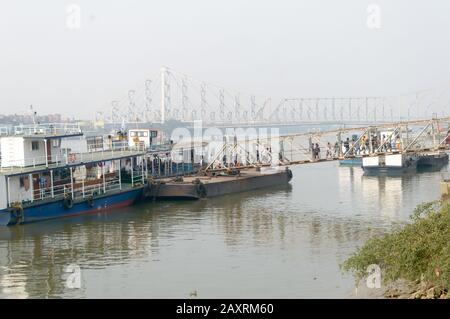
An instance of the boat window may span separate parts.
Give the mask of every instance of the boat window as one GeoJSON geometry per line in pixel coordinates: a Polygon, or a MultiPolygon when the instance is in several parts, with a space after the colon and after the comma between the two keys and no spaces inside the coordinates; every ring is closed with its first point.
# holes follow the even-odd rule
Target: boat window
{"type": "Polygon", "coordinates": [[[61,139],[53,139],[52,142],[52,147],[55,148],[59,148],[61,143],[61,139]]]}
{"type": "Polygon", "coordinates": [[[132,131],[130,131],[130,136],[132,137],[136,136],[136,132],[132,131]]]}
{"type": "Polygon", "coordinates": [[[32,140],[31,145],[33,151],[35,150],[39,150],[39,142],[37,141],[33,141],[32,140]]]}
{"type": "Polygon", "coordinates": [[[86,139],[87,145],[90,150],[96,149],[103,148],[103,138],[98,136],[94,137],[91,137],[86,139]]]}

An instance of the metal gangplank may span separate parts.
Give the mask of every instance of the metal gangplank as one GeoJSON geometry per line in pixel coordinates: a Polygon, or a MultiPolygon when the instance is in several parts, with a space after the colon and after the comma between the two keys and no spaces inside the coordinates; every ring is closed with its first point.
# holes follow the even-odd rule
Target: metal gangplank
{"type": "Polygon", "coordinates": [[[281,166],[316,163],[366,157],[367,156],[378,156],[384,154],[397,154],[410,153],[423,154],[437,152],[450,152],[450,117],[423,120],[407,121],[380,125],[342,128],[328,131],[317,131],[302,133],[295,133],[276,136],[249,138],[241,139],[234,137],[226,139],[221,148],[215,153],[205,171],[212,170],[224,170],[236,165],[232,159],[240,158],[238,165],[242,167],[252,167],[264,165],[281,166]],[[322,156],[314,158],[311,145],[319,144],[322,156]],[[361,151],[363,137],[367,138],[364,142],[365,147],[361,151]],[[349,144],[347,148],[343,147],[349,137],[349,144]],[[384,138],[380,139],[381,132],[384,132],[384,138]],[[222,162],[223,158],[227,158],[227,163],[222,162]]]}

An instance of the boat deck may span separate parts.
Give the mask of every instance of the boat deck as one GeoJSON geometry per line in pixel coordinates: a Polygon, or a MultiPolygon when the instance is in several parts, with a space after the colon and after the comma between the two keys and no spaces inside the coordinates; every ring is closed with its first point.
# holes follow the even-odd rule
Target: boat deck
{"type": "MultiPolygon", "coordinates": [[[[176,182],[182,184],[190,184],[198,180],[206,184],[211,183],[218,183],[231,180],[229,179],[243,179],[256,176],[259,176],[263,174],[272,174],[280,170],[274,170],[258,171],[255,169],[248,169],[244,170],[241,170],[239,175],[223,174],[219,174],[212,176],[200,176],[196,175],[183,177],[183,182],[176,182]]],[[[168,182],[172,182],[175,180],[172,178],[164,178],[160,181],[168,182]]]]}
{"type": "Polygon", "coordinates": [[[95,163],[106,161],[116,160],[131,157],[141,156],[147,154],[147,151],[125,150],[112,150],[110,151],[104,151],[80,153],[74,154],[71,160],[66,160],[65,156],[62,160],[56,162],[52,162],[47,165],[43,164],[21,167],[16,166],[0,168],[0,174],[7,176],[23,175],[24,174],[37,173],[59,168],[66,168],[74,166],[79,166],[80,164],[95,163]]]}

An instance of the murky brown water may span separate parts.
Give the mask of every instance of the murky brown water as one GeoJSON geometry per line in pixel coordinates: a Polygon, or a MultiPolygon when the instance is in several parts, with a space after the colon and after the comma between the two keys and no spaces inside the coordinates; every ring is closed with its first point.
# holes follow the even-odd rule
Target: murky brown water
{"type": "Polygon", "coordinates": [[[290,186],[249,192],[200,201],[150,202],[112,212],[0,229],[0,298],[27,297],[62,297],[189,298],[196,290],[198,298],[279,298],[348,297],[354,286],[353,277],[340,273],[339,265],[369,237],[376,233],[385,232],[406,221],[415,206],[421,202],[438,198],[442,172],[423,173],[407,177],[392,178],[363,176],[360,168],[339,167],[338,163],[324,163],[293,167],[294,177],[290,186]],[[74,263],[81,267],[81,288],[67,288],[66,281],[69,274],[65,272],[65,266],[74,263]]]}

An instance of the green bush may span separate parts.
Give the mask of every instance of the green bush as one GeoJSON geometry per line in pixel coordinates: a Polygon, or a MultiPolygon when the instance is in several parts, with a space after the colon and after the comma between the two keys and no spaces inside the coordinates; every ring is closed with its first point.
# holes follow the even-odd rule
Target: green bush
{"type": "Polygon", "coordinates": [[[450,282],[450,207],[449,203],[432,202],[419,205],[411,216],[412,223],[390,234],[371,239],[342,265],[342,270],[353,272],[357,281],[367,276],[367,267],[372,264],[380,265],[383,283],[391,283],[397,280],[402,279],[417,283],[421,282],[433,285],[449,292],[450,282]]]}

